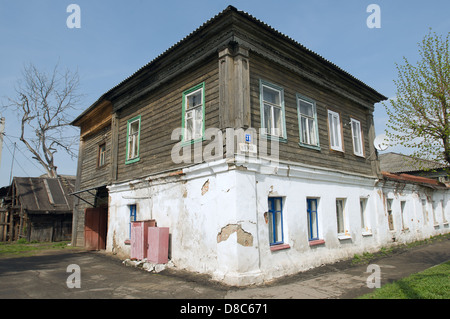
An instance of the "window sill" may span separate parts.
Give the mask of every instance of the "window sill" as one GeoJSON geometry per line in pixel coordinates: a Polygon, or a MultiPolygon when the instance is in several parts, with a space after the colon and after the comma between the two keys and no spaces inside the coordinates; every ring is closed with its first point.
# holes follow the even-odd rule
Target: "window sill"
{"type": "Polygon", "coordinates": [[[341,240],[346,240],[351,239],[353,238],[349,235],[343,234],[339,235],[338,234],[338,239],[341,240]]]}
{"type": "Polygon", "coordinates": [[[318,240],[313,240],[309,241],[309,246],[315,246],[325,244],[325,241],[322,239],[316,239],[318,240]]]}
{"type": "Polygon", "coordinates": [[[126,239],[124,242],[125,245],[130,245],[131,244],[131,240],[130,239],[126,239]]]}
{"type": "Polygon", "coordinates": [[[321,149],[319,145],[315,145],[307,144],[299,142],[299,146],[310,149],[314,150],[321,151],[321,149]]]}
{"type": "Polygon", "coordinates": [[[272,251],[276,251],[280,250],[289,249],[290,247],[290,245],[288,244],[275,244],[277,245],[270,246],[270,250],[272,251]]]}
{"type": "Polygon", "coordinates": [[[363,231],[362,234],[362,236],[366,237],[371,236],[373,235],[371,231],[363,231]]]}
{"type": "Polygon", "coordinates": [[[206,140],[203,133],[203,136],[195,139],[186,140],[182,140],[181,145],[181,147],[184,147],[189,146],[193,144],[200,143],[206,140]]]}
{"type": "Polygon", "coordinates": [[[138,158],[134,158],[132,159],[126,160],[125,164],[127,165],[130,164],[140,161],[140,157],[136,157],[138,158]]]}
{"type": "Polygon", "coordinates": [[[335,152],[339,154],[343,154],[344,152],[344,150],[343,149],[333,148],[330,147],[330,151],[335,152]]]}
{"type": "Polygon", "coordinates": [[[287,143],[287,139],[286,137],[273,135],[261,133],[261,137],[266,139],[269,140],[273,140],[285,143],[287,143]]]}

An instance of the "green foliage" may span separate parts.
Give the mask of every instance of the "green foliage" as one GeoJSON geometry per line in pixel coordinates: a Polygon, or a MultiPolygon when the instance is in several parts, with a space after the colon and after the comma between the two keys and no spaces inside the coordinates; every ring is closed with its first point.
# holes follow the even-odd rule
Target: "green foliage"
{"type": "Polygon", "coordinates": [[[385,285],[371,293],[360,297],[362,299],[450,299],[450,261],[437,266],[436,266],[389,284],[385,285]]]}
{"type": "Polygon", "coordinates": [[[419,54],[421,59],[413,66],[405,56],[403,60],[403,65],[396,64],[398,75],[398,79],[394,81],[397,88],[396,98],[390,100],[384,106],[389,117],[386,134],[393,142],[414,150],[413,157],[433,160],[450,166],[450,79],[449,32],[445,38],[434,33],[430,31],[419,44],[419,54]]]}
{"type": "Polygon", "coordinates": [[[34,241],[28,242],[25,238],[21,238],[15,242],[10,243],[8,242],[4,242],[0,243],[0,258],[11,257],[23,257],[32,255],[41,251],[48,250],[74,249],[78,249],[76,247],[68,246],[69,242],[65,241],[59,242],[40,242],[34,241]]]}

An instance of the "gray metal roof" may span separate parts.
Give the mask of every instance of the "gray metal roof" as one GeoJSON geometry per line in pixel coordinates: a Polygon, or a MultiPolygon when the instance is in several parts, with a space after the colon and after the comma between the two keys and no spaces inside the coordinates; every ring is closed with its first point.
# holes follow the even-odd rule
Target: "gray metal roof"
{"type": "Polygon", "coordinates": [[[74,191],[75,177],[60,177],[57,178],[39,177],[14,177],[13,183],[17,197],[18,196],[21,206],[30,213],[51,213],[72,212],[72,197],[67,195],[74,191]]]}
{"type": "Polygon", "coordinates": [[[392,173],[413,172],[422,171],[426,169],[437,169],[446,168],[443,164],[436,162],[424,159],[418,160],[410,156],[398,153],[391,152],[379,155],[380,165],[381,170],[392,173]]]}
{"type": "Polygon", "coordinates": [[[105,100],[108,100],[108,96],[118,88],[140,73],[150,68],[155,63],[183,44],[207,27],[227,14],[235,13],[240,15],[250,21],[269,31],[275,36],[288,41],[294,45],[299,49],[314,57],[320,61],[328,65],[335,70],[360,84],[380,97],[381,100],[386,100],[387,98],[363,82],[352,75],[318,54],[314,52],[288,36],[282,33],[260,20],[254,17],[248,13],[237,9],[233,6],[229,5],[227,8],[212,18],[208,20],[195,30],[181,40],[176,43],[145,65],[106,92],[95,102],[75,119],[72,121],[72,125],[100,103],[105,100]]]}

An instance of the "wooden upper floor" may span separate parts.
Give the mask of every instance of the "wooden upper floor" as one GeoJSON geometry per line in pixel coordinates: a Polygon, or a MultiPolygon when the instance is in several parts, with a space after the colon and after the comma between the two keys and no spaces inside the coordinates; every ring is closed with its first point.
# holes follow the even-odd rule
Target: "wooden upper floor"
{"type": "MultiPolygon", "coordinates": [[[[126,181],[188,166],[199,161],[194,156],[194,146],[201,146],[203,151],[221,136],[220,147],[215,147],[214,154],[225,157],[227,148],[225,129],[256,129],[258,135],[252,136],[253,142],[261,139],[279,143],[279,161],[300,163],[371,176],[379,174],[376,152],[372,142],[375,136],[373,117],[374,104],[387,98],[310,50],[251,16],[232,7],[228,8],[106,93],[72,123],[81,129],[78,188],[126,181]],[[189,160],[174,160],[174,151],[178,148],[190,149],[189,160]]],[[[182,151],[176,151],[175,158],[179,156],[182,151]]]]}

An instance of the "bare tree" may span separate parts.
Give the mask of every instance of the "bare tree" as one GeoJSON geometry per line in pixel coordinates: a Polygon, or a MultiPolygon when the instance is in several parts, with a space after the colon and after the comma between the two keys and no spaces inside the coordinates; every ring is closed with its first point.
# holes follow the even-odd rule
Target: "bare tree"
{"type": "Polygon", "coordinates": [[[31,153],[33,158],[45,169],[49,177],[57,177],[57,168],[54,156],[58,150],[65,150],[72,158],[76,156],[74,148],[75,144],[74,135],[69,137],[70,129],[71,110],[74,110],[81,96],[77,91],[79,83],[78,73],[67,70],[60,72],[57,64],[50,75],[37,69],[32,63],[24,67],[22,79],[17,83],[16,90],[17,96],[13,98],[8,98],[9,102],[8,108],[12,108],[18,114],[20,125],[20,139],[31,153]]]}

